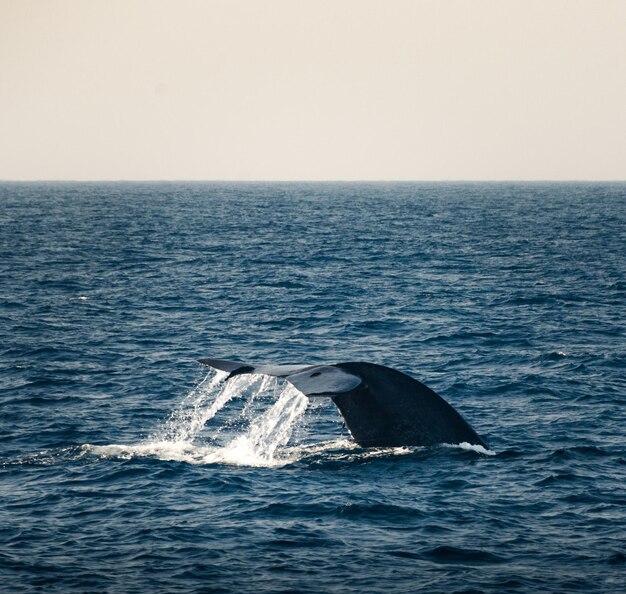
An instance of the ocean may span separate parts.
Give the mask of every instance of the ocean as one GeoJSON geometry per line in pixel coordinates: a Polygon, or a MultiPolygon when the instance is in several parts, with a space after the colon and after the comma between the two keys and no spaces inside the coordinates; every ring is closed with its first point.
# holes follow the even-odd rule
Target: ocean
{"type": "Polygon", "coordinates": [[[0,588],[3,592],[410,593],[626,592],[626,183],[9,183],[0,184],[0,588]],[[359,448],[329,399],[308,399],[283,381],[256,375],[230,379],[197,363],[203,356],[254,363],[308,364],[366,361],[391,366],[427,384],[456,408],[489,445],[486,449],[446,443],[435,447],[359,448]]]}

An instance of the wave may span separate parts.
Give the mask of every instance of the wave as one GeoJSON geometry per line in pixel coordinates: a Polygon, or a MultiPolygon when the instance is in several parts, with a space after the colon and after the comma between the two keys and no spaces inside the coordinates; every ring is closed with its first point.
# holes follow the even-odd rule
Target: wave
{"type": "Polygon", "coordinates": [[[488,456],[495,456],[496,452],[492,450],[488,449],[481,445],[477,445],[466,442],[463,442],[459,444],[443,444],[444,447],[452,448],[456,448],[467,451],[471,451],[480,454],[488,456]]]}

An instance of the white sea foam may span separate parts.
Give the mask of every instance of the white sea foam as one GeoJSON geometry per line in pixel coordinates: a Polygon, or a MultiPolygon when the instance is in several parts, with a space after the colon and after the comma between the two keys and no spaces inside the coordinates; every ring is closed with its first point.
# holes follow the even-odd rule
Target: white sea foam
{"type": "Polygon", "coordinates": [[[445,447],[456,448],[468,451],[473,451],[477,453],[489,456],[493,456],[496,455],[496,452],[488,449],[481,445],[473,444],[467,442],[463,442],[458,444],[443,444],[445,447]]]}
{"type": "MultiPolygon", "coordinates": [[[[236,466],[259,467],[280,467],[300,461],[320,457],[325,462],[348,462],[407,455],[424,448],[404,447],[363,449],[353,441],[343,438],[310,444],[284,445],[277,444],[273,449],[273,455],[268,455],[268,450],[263,449],[263,440],[257,440],[259,433],[253,431],[237,437],[223,446],[209,446],[180,441],[147,441],[136,444],[115,444],[100,446],[88,444],[82,446],[82,453],[106,458],[127,460],[138,457],[151,457],[167,461],[175,461],[198,465],[225,464],[236,466]]],[[[282,433],[285,438],[287,431],[284,427],[282,433]]],[[[269,428],[260,423],[259,427],[269,428]]]]}

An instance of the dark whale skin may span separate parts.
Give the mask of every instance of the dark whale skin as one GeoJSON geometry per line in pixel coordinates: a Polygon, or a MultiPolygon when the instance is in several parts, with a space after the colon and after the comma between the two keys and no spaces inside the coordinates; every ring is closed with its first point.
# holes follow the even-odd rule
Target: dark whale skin
{"type": "Polygon", "coordinates": [[[442,443],[456,444],[465,442],[486,447],[486,443],[455,409],[440,396],[422,383],[406,374],[385,366],[364,362],[347,362],[330,365],[250,365],[235,361],[216,359],[200,359],[201,364],[229,373],[228,378],[243,374],[263,374],[284,378],[308,397],[330,397],[338,408],[354,440],[363,447],[429,446],[442,443]]]}
{"type": "Polygon", "coordinates": [[[338,367],[361,378],[364,383],[358,388],[348,393],[332,396],[356,442],[363,447],[428,446],[440,443],[456,444],[464,442],[487,447],[485,443],[459,413],[439,395],[422,383],[403,373],[391,368],[370,363],[339,363],[338,367]]]}

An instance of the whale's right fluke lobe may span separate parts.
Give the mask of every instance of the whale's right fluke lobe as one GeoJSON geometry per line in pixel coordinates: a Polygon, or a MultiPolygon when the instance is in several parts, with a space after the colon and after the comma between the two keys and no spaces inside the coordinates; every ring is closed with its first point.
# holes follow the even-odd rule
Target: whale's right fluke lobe
{"type": "Polygon", "coordinates": [[[466,442],[487,447],[485,443],[459,413],[439,395],[422,383],[407,375],[391,368],[369,363],[338,363],[339,368],[360,377],[364,387],[349,393],[335,396],[333,400],[339,409],[356,441],[363,447],[380,446],[432,445],[440,443],[456,444],[466,442]]]}
{"type": "Polygon", "coordinates": [[[324,396],[330,397],[339,409],[355,441],[363,447],[425,446],[440,443],[455,444],[465,442],[477,445],[486,445],[460,414],[441,397],[425,385],[405,374],[390,368],[370,363],[356,362],[312,366],[292,365],[248,365],[240,362],[217,359],[201,359],[199,363],[229,373],[229,378],[240,374],[255,373],[284,378],[309,397],[324,396]]]}

